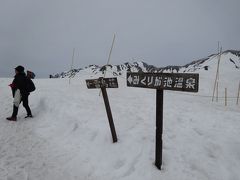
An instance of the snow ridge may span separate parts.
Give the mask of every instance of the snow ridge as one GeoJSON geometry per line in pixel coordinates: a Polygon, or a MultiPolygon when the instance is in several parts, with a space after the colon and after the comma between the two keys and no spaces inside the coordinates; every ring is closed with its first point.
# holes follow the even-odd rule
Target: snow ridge
{"type": "MultiPolygon", "coordinates": [[[[214,65],[210,62],[216,62],[213,64],[216,64],[218,59],[218,55],[217,54],[213,54],[209,56],[208,57],[193,61],[183,66],[178,66],[172,65],[164,67],[157,67],[153,65],[150,65],[145,62],[140,61],[131,63],[127,62],[123,64],[117,65],[110,65],[101,66],[93,64],[88,66],[84,68],[75,69],[68,71],[67,71],[53,75],[50,75],[54,78],[65,78],[74,77],[79,74],[80,75],[81,73],[86,74],[86,73],[94,75],[99,75],[99,76],[103,75],[106,70],[109,73],[114,76],[118,76],[126,74],[126,72],[154,72],[152,73],[162,72],[175,73],[179,72],[183,73],[188,72],[198,72],[198,71],[203,69],[207,71],[210,68],[214,65]],[[210,67],[209,63],[212,64],[210,67]]],[[[222,53],[221,58],[222,59],[227,59],[225,58],[226,56],[229,61],[229,62],[233,64],[236,69],[240,69],[240,51],[234,50],[227,50],[222,53]]]]}

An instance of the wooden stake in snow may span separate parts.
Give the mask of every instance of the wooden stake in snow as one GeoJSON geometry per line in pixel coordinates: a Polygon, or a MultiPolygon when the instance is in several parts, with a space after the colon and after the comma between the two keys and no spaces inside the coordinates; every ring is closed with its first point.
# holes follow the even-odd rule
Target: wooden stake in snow
{"type": "MultiPolygon", "coordinates": [[[[113,48],[115,40],[115,35],[116,37],[115,33],[114,35],[111,47],[108,58],[107,64],[105,65],[109,65],[110,61],[113,48]]],[[[105,79],[106,74],[106,70],[105,69],[104,77],[105,79]]]]}
{"type": "Polygon", "coordinates": [[[239,84],[237,96],[237,100],[236,104],[238,105],[239,101],[240,91],[240,81],[239,84]]]}
{"type": "Polygon", "coordinates": [[[225,88],[225,106],[227,106],[227,88],[225,88]]]}
{"type": "Polygon", "coordinates": [[[69,77],[69,83],[70,85],[70,81],[72,76],[73,64],[74,60],[75,48],[73,48],[72,62],[71,65],[70,73],[71,73],[69,77]]]}
{"type": "MultiPolygon", "coordinates": [[[[212,103],[214,101],[215,91],[216,91],[216,87],[219,81],[219,70],[220,62],[222,51],[222,46],[220,49],[220,52],[218,52],[218,60],[217,69],[216,76],[214,84],[213,94],[212,99],[212,103]]],[[[217,90],[218,91],[218,87],[217,90]]],[[[216,93],[218,94],[218,92],[216,93]]]]}
{"type": "MultiPolygon", "coordinates": [[[[105,66],[104,77],[105,79],[106,73],[106,69],[108,64],[109,66],[110,61],[113,48],[115,42],[115,38],[116,36],[114,33],[114,35],[111,47],[108,58],[107,64],[105,66]]],[[[100,97],[102,91],[100,91],[99,94],[100,97]]]]}

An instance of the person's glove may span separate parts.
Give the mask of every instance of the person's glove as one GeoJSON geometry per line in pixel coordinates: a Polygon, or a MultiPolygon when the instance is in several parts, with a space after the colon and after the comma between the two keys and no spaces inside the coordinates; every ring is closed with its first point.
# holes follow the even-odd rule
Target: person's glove
{"type": "Polygon", "coordinates": [[[15,86],[13,83],[8,85],[9,86],[12,88],[15,88],[15,86]]]}

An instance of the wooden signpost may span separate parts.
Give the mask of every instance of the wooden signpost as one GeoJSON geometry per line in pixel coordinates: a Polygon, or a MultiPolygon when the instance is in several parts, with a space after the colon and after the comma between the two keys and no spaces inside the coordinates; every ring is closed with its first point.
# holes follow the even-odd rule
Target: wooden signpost
{"type": "Polygon", "coordinates": [[[162,144],[163,122],[163,91],[166,90],[180,91],[193,92],[198,92],[199,76],[199,74],[179,73],[136,73],[128,72],[127,75],[127,86],[134,87],[149,88],[156,89],[156,139],[155,160],[155,164],[157,168],[161,170],[162,162],[162,144]]]}
{"type": "Polygon", "coordinates": [[[117,137],[114,124],[113,119],[109,102],[107,93],[106,88],[118,88],[118,85],[117,78],[105,78],[101,77],[98,79],[90,79],[86,80],[87,87],[88,89],[92,89],[101,88],[105,105],[108,118],[111,132],[112,134],[113,141],[114,143],[117,142],[117,137]]]}

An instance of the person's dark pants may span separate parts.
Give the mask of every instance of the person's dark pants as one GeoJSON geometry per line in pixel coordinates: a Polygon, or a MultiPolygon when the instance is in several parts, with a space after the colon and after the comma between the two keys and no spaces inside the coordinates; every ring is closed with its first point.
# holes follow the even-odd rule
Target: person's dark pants
{"type": "MultiPolygon", "coordinates": [[[[23,96],[22,96],[21,100],[23,103],[23,105],[26,110],[28,116],[31,115],[32,115],[31,110],[28,104],[28,96],[30,95],[25,95],[23,96]]],[[[18,107],[14,105],[13,106],[13,112],[12,117],[17,117],[18,111],[18,107]]]]}

